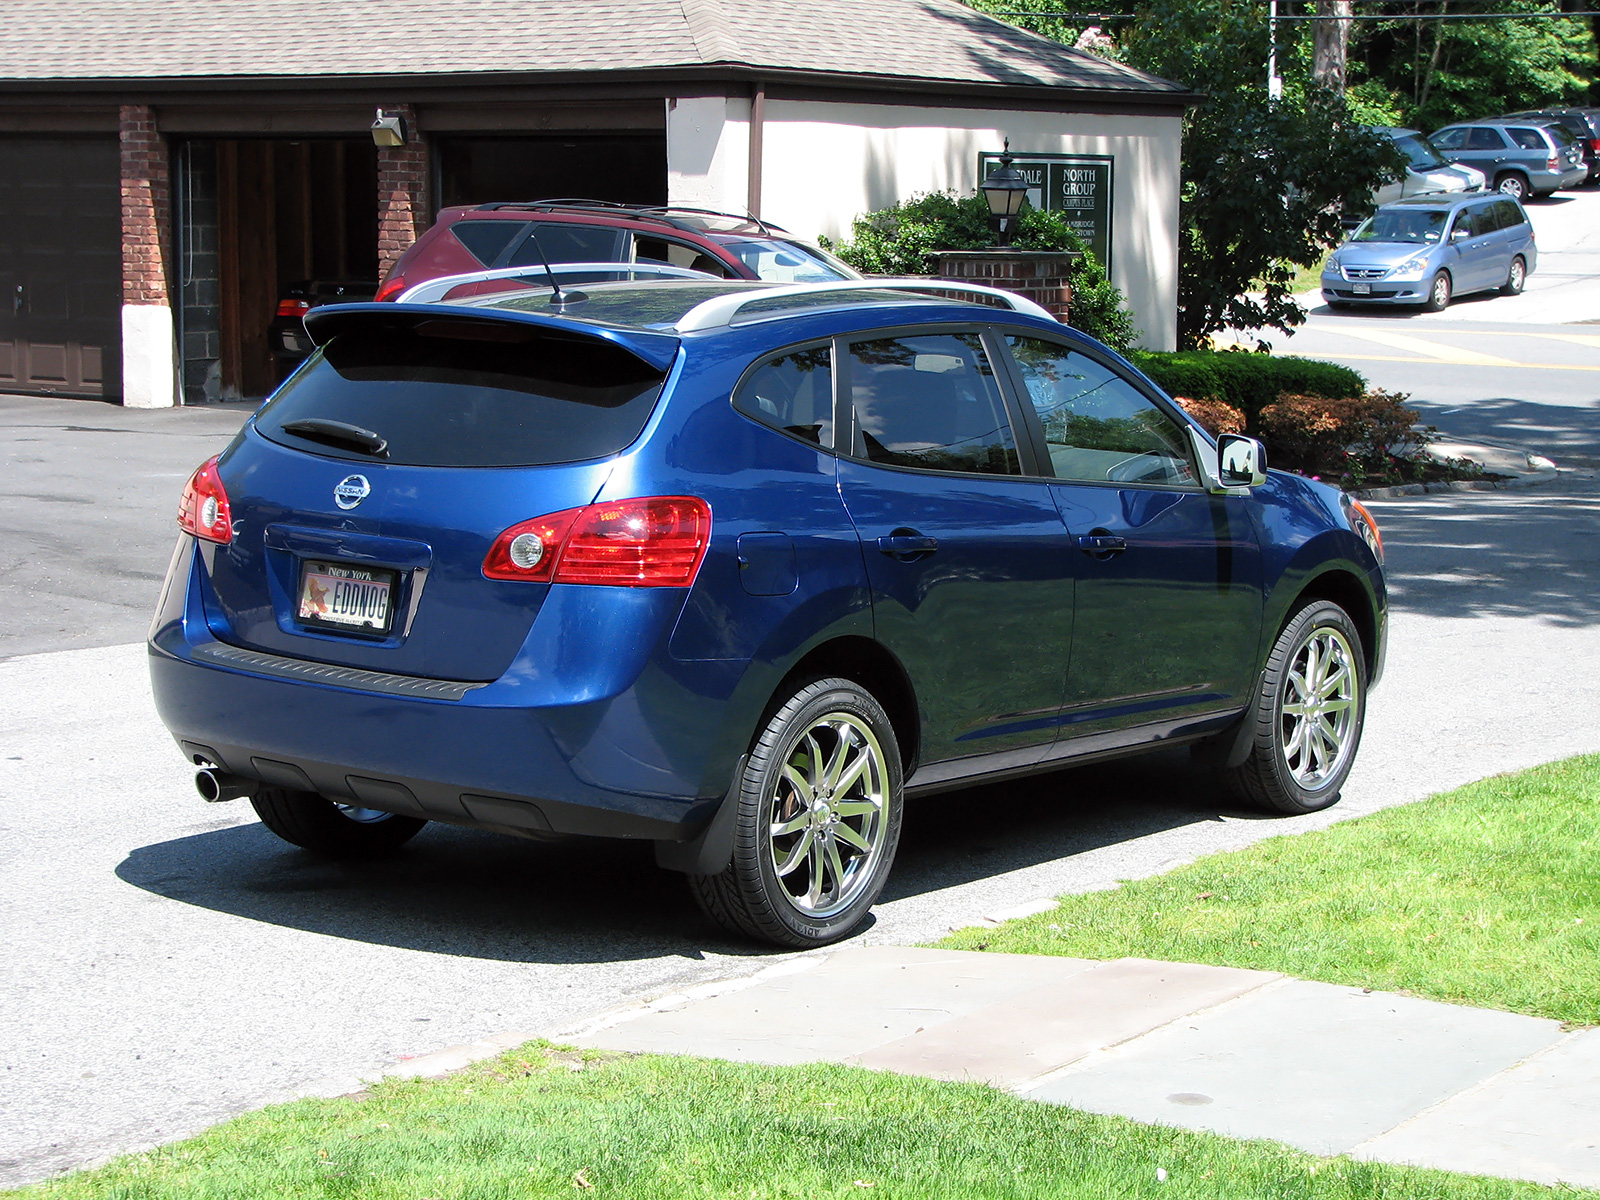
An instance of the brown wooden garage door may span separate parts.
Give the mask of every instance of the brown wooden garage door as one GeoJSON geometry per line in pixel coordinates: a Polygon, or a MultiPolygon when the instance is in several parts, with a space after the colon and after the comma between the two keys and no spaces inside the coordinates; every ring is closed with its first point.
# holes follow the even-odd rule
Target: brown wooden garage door
{"type": "Polygon", "coordinates": [[[114,138],[18,138],[0,138],[0,391],[88,397],[120,395],[120,308],[121,290],[119,153],[114,138]]]}

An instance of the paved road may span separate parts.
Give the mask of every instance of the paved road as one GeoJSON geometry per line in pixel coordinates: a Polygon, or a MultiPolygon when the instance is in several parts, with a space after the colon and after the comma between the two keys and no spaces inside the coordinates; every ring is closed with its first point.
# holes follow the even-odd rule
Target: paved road
{"type": "MultiPolygon", "coordinates": [[[[464,830],[430,827],[396,863],[373,865],[322,864],[274,840],[241,805],[203,807],[149,703],[140,648],[145,595],[170,545],[170,506],[187,470],[227,436],[237,418],[214,413],[135,414],[93,405],[32,401],[0,404],[8,419],[35,429],[31,464],[7,460],[0,554],[11,586],[28,562],[53,555],[49,589],[19,585],[1,635],[0,736],[0,1000],[0,1186],[197,1129],[222,1116],[309,1088],[339,1089],[397,1059],[509,1029],[555,1031],[612,1004],[763,966],[772,956],[725,939],[700,920],[679,881],[652,869],[645,848],[525,843],[464,830]],[[88,496],[123,495],[114,546],[93,530],[94,508],[53,499],[57,478],[88,496]],[[18,615],[49,611],[50,595],[67,596],[84,614],[39,634],[18,615]],[[81,585],[105,557],[125,565],[117,590],[100,593],[81,585]],[[52,636],[87,649],[28,654],[52,636]],[[123,459],[87,458],[91,446],[122,448],[123,459]],[[85,435],[91,427],[155,432],[85,435]]],[[[1578,663],[1600,661],[1600,485],[1572,476],[1544,489],[1425,497],[1375,505],[1390,549],[1396,604],[1388,678],[1374,696],[1366,743],[1340,809],[1322,817],[1272,821],[1232,811],[1180,755],[1060,774],[1024,785],[969,790],[915,805],[889,894],[864,942],[911,943],[1047,895],[1152,873],[1187,857],[1406,801],[1475,777],[1600,747],[1600,697],[1578,663]]]]}

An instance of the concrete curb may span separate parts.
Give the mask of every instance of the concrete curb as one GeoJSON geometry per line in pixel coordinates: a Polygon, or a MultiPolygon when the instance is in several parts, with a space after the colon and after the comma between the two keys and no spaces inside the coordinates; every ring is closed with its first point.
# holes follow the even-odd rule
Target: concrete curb
{"type": "Polygon", "coordinates": [[[1493,480],[1481,479],[1408,484],[1359,490],[1349,494],[1360,500],[1380,500],[1431,494],[1458,492],[1496,491],[1535,486],[1553,481],[1565,474],[1587,474],[1558,468],[1538,471],[1510,478],[1493,480]]]}

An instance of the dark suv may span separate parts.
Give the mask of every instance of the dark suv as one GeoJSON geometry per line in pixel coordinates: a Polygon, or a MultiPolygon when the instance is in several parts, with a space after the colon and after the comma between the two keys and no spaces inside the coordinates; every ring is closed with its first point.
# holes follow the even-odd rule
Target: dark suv
{"type": "Polygon", "coordinates": [[[440,211],[434,225],[394,264],[378,292],[377,300],[393,300],[407,289],[427,280],[494,269],[561,263],[644,262],[691,269],[720,278],[802,283],[831,282],[861,277],[840,260],[759,218],[690,208],[617,205],[598,201],[560,199],[449,208],[440,211]]]}
{"type": "Polygon", "coordinates": [[[1600,107],[1556,107],[1547,109],[1509,114],[1502,121],[1531,120],[1544,125],[1556,124],[1567,130],[1577,143],[1585,158],[1588,170],[1587,182],[1592,183],[1600,179],[1600,107]]]}

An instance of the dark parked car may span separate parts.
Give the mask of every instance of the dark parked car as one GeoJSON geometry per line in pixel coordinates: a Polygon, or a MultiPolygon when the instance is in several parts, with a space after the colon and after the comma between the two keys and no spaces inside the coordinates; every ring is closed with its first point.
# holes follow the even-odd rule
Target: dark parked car
{"type": "MultiPolygon", "coordinates": [[[[785,286],[735,281],[598,284],[552,296],[531,291],[455,303],[322,306],[305,317],[319,351],[187,485],[178,516],[182,531],[148,640],[155,702],[210,800],[249,796],[265,824],[288,842],[328,855],[393,852],[432,819],[540,838],[561,834],[653,840],[659,864],[686,874],[704,911],[732,932],[795,947],[829,943],[861,926],[896,855],[905,798],[1117,755],[1189,743],[1246,801],[1272,813],[1307,813],[1335,803],[1358,749],[1367,697],[1385,658],[1386,598],[1378,530],[1362,507],[1325,483],[1265,470],[1260,443],[1227,434],[1217,444],[1130,363],[1016,295],[941,282],[877,281],[785,286]]],[[[973,812],[974,829],[1004,825],[1004,811],[973,812]]]]}
{"type": "Polygon", "coordinates": [[[305,330],[303,320],[306,313],[322,304],[370,301],[376,296],[377,284],[371,281],[339,281],[303,280],[290,284],[281,294],[274,317],[269,325],[268,342],[278,366],[278,376],[281,380],[311,353],[315,345],[305,330]]]}
{"type": "Polygon", "coordinates": [[[1588,172],[1587,181],[1591,183],[1600,178],[1600,107],[1559,107],[1511,114],[1498,119],[1504,122],[1518,120],[1560,125],[1570,133],[1583,154],[1588,172]]]}
{"type": "Polygon", "coordinates": [[[721,278],[800,282],[827,282],[861,277],[856,271],[819,248],[790,235],[780,227],[752,217],[679,207],[630,206],[579,200],[547,200],[528,203],[501,203],[443,209],[432,226],[394,263],[376,296],[388,301],[422,282],[494,268],[536,267],[542,263],[652,263],[694,270],[721,278]]]}
{"type": "Polygon", "coordinates": [[[1468,195],[1416,197],[1386,205],[1361,225],[1325,263],[1321,280],[1323,298],[1334,308],[1355,305],[1421,305],[1426,311],[1442,311],[1454,296],[1494,289],[1506,295],[1519,295],[1538,260],[1533,228],[1519,202],[1507,195],[1493,192],[1468,195]]]}
{"type": "Polygon", "coordinates": [[[1508,122],[1495,120],[1462,123],[1446,127],[1428,136],[1431,143],[1445,159],[1473,166],[1486,174],[1491,186],[1520,201],[1579,185],[1587,176],[1587,168],[1576,142],[1564,129],[1533,122],[1508,122]]]}

